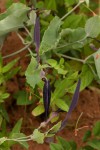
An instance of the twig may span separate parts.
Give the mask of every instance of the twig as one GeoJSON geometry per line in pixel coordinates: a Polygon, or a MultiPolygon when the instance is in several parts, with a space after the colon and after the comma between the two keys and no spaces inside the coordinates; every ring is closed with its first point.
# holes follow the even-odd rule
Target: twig
{"type": "Polygon", "coordinates": [[[61,18],[61,20],[63,20],[70,14],[77,8],[84,2],[84,0],[80,0],[78,4],[70,11],[61,18]]]}
{"type": "Polygon", "coordinates": [[[84,60],[72,57],[62,54],[60,54],[56,53],[56,54],[58,57],[62,57],[73,60],[78,61],[84,63],[84,60]]]}
{"type": "Polygon", "coordinates": [[[33,42],[30,43],[21,49],[15,52],[8,55],[2,57],[3,59],[14,56],[15,55],[20,53],[28,48],[29,48],[29,47],[32,43],[33,42]]]}

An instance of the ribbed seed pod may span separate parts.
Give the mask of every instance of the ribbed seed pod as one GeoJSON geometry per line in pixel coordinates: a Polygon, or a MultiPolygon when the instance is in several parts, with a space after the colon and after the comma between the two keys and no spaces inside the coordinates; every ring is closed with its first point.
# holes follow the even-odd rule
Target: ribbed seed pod
{"type": "Polygon", "coordinates": [[[51,96],[51,92],[50,81],[46,79],[44,79],[42,80],[46,83],[44,83],[43,92],[43,100],[45,111],[45,118],[46,120],[49,114],[49,109],[51,96]]]}

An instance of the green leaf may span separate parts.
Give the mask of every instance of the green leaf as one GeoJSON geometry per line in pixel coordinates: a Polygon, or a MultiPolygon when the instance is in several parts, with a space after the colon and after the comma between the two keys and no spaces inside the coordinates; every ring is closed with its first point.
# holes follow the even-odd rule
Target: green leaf
{"type": "Polygon", "coordinates": [[[6,73],[17,63],[18,59],[16,59],[12,61],[5,66],[3,67],[2,72],[2,73],[6,73]]]}
{"type": "Polygon", "coordinates": [[[51,0],[47,1],[47,2],[46,6],[47,4],[46,8],[51,10],[55,10],[56,12],[56,6],[57,8],[56,4],[56,0],[51,0]]]}
{"type": "Polygon", "coordinates": [[[94,139],[90,141],[87,143],[87,144],[93,148],[97,150],[100,150],[100,140],[99,139],[97,140],[98,139],[94,139]]]}
{"type": "Polygon", "coordinates": [[[57,106],[59,108],[64,111],[68,112],[69,108],[65,101],[61,99],[57,99],[56,98],[55,103],[57,106]]]}
{"type": "MultiPolygon", "coordinates": [[[[79,48],[83,47],[86,43],[87,42],[86,39],[87,38],[84,28],[78,27],[80,28],[74,29],[67,28],[62,30],[60,34],[61,36],[61,42],[63,42],[63,41],[67,43],[65,44],[64,45],[66,45],[66,47],[69,46],[73,48],[79,48]]],[[[62,45],[64,44],[60,44],[62,45]]]]}
{"type": "Polygon", "coordinates": [[[37,116],[42,115],[40,114],[44,113],[44,108],[43,104],[38,105],[32,112],[32,115],[37,116]]]}
{"type": "Polygon", "coordinates": [[[31,59],[31,60],[30,64],[29,64],[27,69],[25,73],[26,79],[28,84],[33,88],[35,88],[35,85],[39,83],[41,80],[40,71],[41,73],[41,68],[39,67],[37,68],[38,65],[36,60],[33,56],[31,59]]]}
{"type": "Polygon", "coordinates": [[[33,100],[29,100],[28,95],[25,91],[18,91],[14,96],[15,99],[16,97],[17,101],[17,105],[29,105],[33,103],[33,100]]]}
{"type": "Polygon", "coordinates": [[[76,2],[76,0],[64,0],[66,5],[68,6],[66,7],[68,7],[75,4],[76,2]]]}
{"type": "Polygon", "coordinates": [[[88,85],[89,86],[92,81],[94,77],[94,76],[89,67],[87,66],[89,65],[83,65],[82,70],[82,72],[80,76],[81,76],[81,90],[85,89],[88,85]]]}
{"type": "MultiPolygon", "coordinates": [[[[12,138],[14,139],[26,137],[26,135],[22,133],[13,133],[11,137],[12,138]]],[[[18,143],[23,147],[27,149],[29,148],[29,146],[27,142],[25,141],[20,141],[16,142],[18,143]]]]}
{"type": "Polygon", "coordinates": [[[22,122],[22,118],[19,120],[18,121],[12,130],[10,134],[10,137],[12,137],[13,133],[15,134],[16,133],[20,133],[22,122]]]}
{"type": "Polygon", "coordinates": [[[86,132],[83,137],[82,141],[85,142],[89,139],[88,138],[92,137],[91,136],[91,131],[90,130],[86,131],[86,132]]]}
{"type": "Polygon", "coordinates": [[[100,33],[100,16],[93,16],[95,17],[91,17],[91,18],[87,20],[85,27],[85,29],[87,36],[94,38],[98,36],[100,33]]]}
{"type": "Polygon", "coordinates": [[[61,19],[60,18],[56,16],[55,18],[54,16],[54,18],[51,22],[44,34],[42,40],[40,47],[40,51],[39,49],[40,55],[41,55],[46,52],[56,47],[60,39],[60,37],[59,30],[62,23],[61,19]]]}
{"type": "MultiPolygon", "coordinates": [[[[81,83],[80,91],[81,91],[90,85],[94,78],[94,75],[93,74],[88,66],[89,65],[84,64],[86,65],[83,65],[81,75],[80,73],[81,83]]],[[[76,83],[74,84],[69,88],[68,87],[68,91],[69,93],[73,93],[75,91],[76,83]]]]}
{"type": "Polygon", "coordinates": [[[60,67],[62,67],[59,62],[59,65],[56,60],[52,59],[48,59],[50,60],[47,60],[47,63],[52,67],[58,71],[58,74],[63,74],[64,76],[67,72],[67,70],[66,70],[60,67]]]}
{"type": "Polygon", "coordinates": [[[78,72],[76,72],[74,73],[63,80],[59,81],[59,84],[56,88],[53,94],[52,98],[52,102],[56,100],[57,99],[61,98],[63,95],[64,97],[64,95],[67,91],[69,87],[71,87],[77,78],[78,76],[78,72]]]}
{"type": "Polygon", "coordinates": [[[86,3],[89,8],[89,0],[85,0],[86,3]]]}
{"type": "Polygon", "coordinates": [[[0,137],[0,145],[4,143],[7,139],[6,137],[2,137],[1,139],[0,137]]]}
{"type": "Polygon", "coordinates": [[[99,79],[100,77],[100,47],[99,50],[95,53],[94,53],[93,57],[94,55],[94,59],[97,72],[99,79]]]}
{"type": "Polygon", "coordinates": [[[6,13],[6,17],[2,20],[0,22],[0,36],[1,36],[10,32],[17,30],[18,28],[22,28],[23,27],[23,23],[28,19],[27,17],[27,13],[29,9],[29,8],[24,5],[25,4],[19,3],[13,3],[9,9],[8,9],[6,13]]]}
{"type": "Polygon", "coordinates": [[[55,133],[60,129],[61,125],[61,121],[58,122],[58,123],[54,125],[51,129],[49,129],[48,133],[55,133]]]}
{"type": "MultiPolygon", "coordinates": [[[[87,17],[83,14],[73,14],[69,15],[64,21],[64,24],[62,25],[64,29],[65,28],[69,28],[74,29],[80,27],[84,27],[85,23],[86,23],[86,19],[87,17]]],[[[66,0],[66,1],[67,1],[68,0],[66,0]]]]}
{"type": "Polygon", "coordinates": [[[45,139],[44,133],[42,133],[37,129],[35,129],[32,136],[31,137],[32,140],[38,142],[36,143],[43,144],[44,142],[44,137],[45,139]]]}
{"type": "Polygon", "coordinates": [[[71,148],[70,143],[66,141],[66,140],[59,136],[58,138],[57,136],[57,139],[58,143],[62,146],[64,150],[71,150],[71,148]]]}
{"type": "Polygon", "coordinates": [[[7,121],[9,122],[9,117],[7,112],[3,105],[0,105],[0,112],[2,115],[6,120],[7,121]]]}
{"type": "Polygon", "coordinates": [[[64,150],[62,146],[59,144],[51,143],[50,146],[50,150],[64,150]]]}
{"type": "Polygon", "coordinates": [[[100,136],[100,121],[97,121],[94,126],[92,131],[95,136],[100,136]]]}

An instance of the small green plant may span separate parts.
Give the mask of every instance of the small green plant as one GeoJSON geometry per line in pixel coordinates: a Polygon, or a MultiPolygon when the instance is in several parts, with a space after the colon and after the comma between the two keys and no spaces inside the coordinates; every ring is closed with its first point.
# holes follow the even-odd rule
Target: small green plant
{"type": "MultiPolygon", "coordinates": [[[[55,136],[56,133],[61,131],[65,127],[72,112],[76,106],[80,91],[81,91],[90,85],[94,80],[99,84],[100,82],[100,71],[99,67],[100,61],[100,49],[97,47],[100,42],[99,40],[100,32],[100,16],[95,14],[91,8],[91,1],[89,6],[89,0],[81,0],[77,1],[73,0],[69,1],[65,0],[61,1],[50,0],[40,1],[36,3],[36,1],[32,1],[28,4],[31,4],[30,7],[25,4],[25,0],[14,4],[11,0],[7,2],[9,7],[8,7],[7,11],[0,15],[0,40],[1,50],[4,41],[8,34],[14,30],[22,42],[25,46],[21,49],[16,52],[10,54],[2,57],[4,59],[15,55],[27,49],[29,53],[30,62],[25,72],[26,81],[31,90],[30,91],[34,96],[33,101],[29,101],[26,91],[18,91],[14,96],[17,100],[17,105],[25,105],[32,104],[34,100],[37,100],[38,104],[32,111],[32,116],[38,116],[44,113],[45,117],[43,122],[35,129],[31,135],[27,136],[20,132],[22,121],[20,119],[10,133],[6,132],[6,126],[0,134],[0,148],[8,150],[17,142],[23,146],[28,150],[28,146],[26,142],[32,140],[43,145],[45,138],[55,136]],[[61,122],[60,112],[66,112],[65,119],[61,122]],[[26,37],[21,36],[21,29],[25,29],[24,30],[26,37]],[[48,130],[47,125],[51,123],[55,123],[48,130]],[[92,12],[92,17],[87,16],[88,11],[92,12]],[[79,9],[77,14],[77,8],[79,9]],[[38,91],[42,91],[42,93],[38,91]]],[[[12,69],[12,68],[16,62],[16,59],[5,66],[2,65],[2,59],[0,59],[0,80],[1,86],[5,84],[9,78],[13,78],[11,77],[18,72],[19,68],[12,69]]],[[[71,149],[75,150],[76,146],[75,142],[68,142],[58,136],[58,144],[51,144],[51,150],[60,149],[71,149]]],[[[82,148],[87,150],[91,148],[97,149],[100,148],[99,142],[100,141],[97,137],[92,140],[88,141],[86,146],[82,148]]],[[[9,97],[9,94],[2,90],[0,102],[3,102],[5,98],[9,97]]],[[[93,129],[94,136],[98,136],[99,130],[98,126],[98,122],[93,129]]],[[[84,137],[84,141],[87,141],[88,133],[84,137]]],[[[3,129],[4,120],[1,124],[3,129]]]]}
{"type": "MultiPolygon", "coordinates": [[[[86,131],[86,133],[84,135],[82,142],[83,142],[85,146],[79,148],[79,150],[99,150],[100,148],[100,121],[96,122],[91,132],[90,130],[86,131]]],[[[73,141],[67,141],[64,139],[60,137],[57,137],[57,143],[51,143],[50,146],[50,150],[60,150],[58,149],[63,150],[68,150],[72,149],[73,150],[77,150],[77,144],[73,141]]]]}
{"type": "Polygon", "coordinates": [[[7,113],[5,109],[3,104],[4,102],[10,95],[11,94],[7,93],[6,86],[6,82],[10,79],[16,74],[18,73],[16,72],[18,72],[20,68],[18,67],[17,67],[14,69],[13,67],[16,63],[18,60],[19,59],[16,59],[12,61],[6,65],[4,67],[3,63],[2,56],[0,56],[0,118],[1,118],[0,121],[1,119],[0,124],[1,125],[3,118],[2,117],[4,117],[8,122],[9,120],[9,118],[7,113]]]}

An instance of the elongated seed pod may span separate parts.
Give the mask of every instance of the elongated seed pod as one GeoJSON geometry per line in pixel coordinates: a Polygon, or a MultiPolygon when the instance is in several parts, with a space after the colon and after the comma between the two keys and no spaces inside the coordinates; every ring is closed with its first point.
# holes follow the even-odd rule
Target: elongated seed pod
{"type": "Polygon", "coordinates": [[[43,93],[43,100],[45,112],[45,118],[46,120],[49,114],[49,109],[51,96],[51,89],[49,80],[45,79],[44,80],[45,84],[44,82],[43,93]]]}
{"type": "Polygon", "coordinates": [[[74,93],[71,104],[69,108],[69,110],[66,115],[66,116],[61,125],[61,127],[59,131],[63,129],[66,125],[70,116],[72,112],[76,106],[78,101],[79,96],[79,92],[81,83],[81,79],[79,79],[74,93]]]}
{"type": "Polygon", "coordinates": [[[40,25],[39,16],[36,16],[36,20],[34,30],[34,40],[36,47],[36,53],[38,54],[39,53],[40,39],[40,25]]]}

